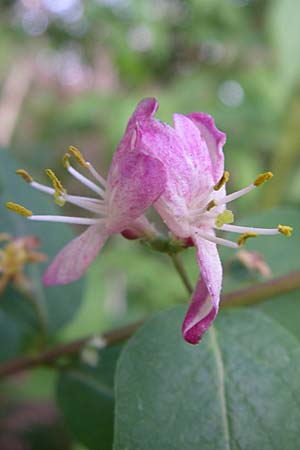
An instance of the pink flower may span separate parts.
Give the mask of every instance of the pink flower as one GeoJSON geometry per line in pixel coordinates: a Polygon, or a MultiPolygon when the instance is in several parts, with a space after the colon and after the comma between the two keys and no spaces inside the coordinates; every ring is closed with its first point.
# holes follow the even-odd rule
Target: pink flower
{"type": "Polygon", "coordinates": [[[182,330],[184,338],[192,344],[198,343],[204,333],[213,322],[217,314],[219,306],[222,281],[222,268],[217,248],[218,244],[236,248],[243,244],[248,237],[254,237],[260,234],[275,234],[282,233],[289,236],[292,228],[280,225],[273,229],[261,229],[231,225],[233,218],[232,212],[226,209],[226,204],[248,193],[273,176],[270,172],[258,176],[254,183],[244,189],[226,196],[225,185],[229,177],[229,173],[224,171],[224,163],[223,146],[226,140],[225,134],[217,129],[211,116],[203,113],[192,113],[187,115],[173,114],[174,128],[153,118],[145,121],[140,119],[137,124],[137,135],[143,149],[147,154],[157,158],[164,164],[167,176],[165,191],[153,205],[169,228],[177,238],[192,240],[197,249],[197,259],[201,274],[193,294],[190,305],[183,324],[182,330]],[[217,236],[215,231],[222,230],[242,234],[237,243],[217,236]]]}
{"type": "Polygon", "coordinates": [[[160,196],[163,191],[165,183],[165,173],[163,165],[158,159],[144,153],[135,132],[136,121],[141,120],[145,123],[151,118],[157,107],[155,99],[146,99],[139,103],[128,123],[126,131],[114,156],[109,172],[107,181],[95,170],[91,163],[84,160],[80,152],[75,147],[70,147],[64,158],[64,164],[70,174],[87,187],[95,194],[91,197],[84,197],[68,194],[55,175],[49,168],[46,172],[52,182],[53,188],[37,183],[28,173],[21,169],[17,171],[31,186],[55,197],[57,203],[62,207],[65,202],[69,202],[89,212],[88,217],[51,216],[47,215],[33,215],[31,211],[10,201],[7,207],[26,216],[29,220],[61,222],[85,225],[90,225],[84,232],[70,242],[59,252],[46,271],[43,280],[46,285],[66,284],[76,280],[82,275],[101,250],[107,239],[111,235],[122,232],[133,237],[144,235],[154,235],[154,230],[143,214],[146,209],[160,196]],[[94,179],[87,178],[70,165],[70,160],[72,154],[94,179]]]}

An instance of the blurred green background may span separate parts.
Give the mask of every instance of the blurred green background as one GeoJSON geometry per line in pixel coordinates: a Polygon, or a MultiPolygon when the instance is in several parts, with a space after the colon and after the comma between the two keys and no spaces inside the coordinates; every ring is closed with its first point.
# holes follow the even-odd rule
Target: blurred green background
{"type": "MultiPolygon", "coordinates": [[[[106,176],[112,155],[121,137],[129,117],[139,100],[147,96],[155,96],[160,103],[159,118],[171,123],[173,112],[205,111],[213,115],[219,128],[228,134],[225,149],[226,167],[231,173],[228,192],[250,184],[261,171],[272,170],[276,176],[272,182],[237,203],[235,213],[237,220],[247,213],[258,218],[263,209],[285,205],[293,209],[295,221],[299,210],[300,170],[299,158],[300,138],[300,4],[298,0],[34,0],[5,1],[0,1],[0,104],[1,194],[16,202],[22,194],[22,202],[37,213],[48,212],[42,197],[36,198],[28,186],[15,179],[13,171],[15,166],[25,167],[39,182],[47,183],[44,167],[54,168],[69,192],[79,193],[81,188],[66,173],[60,161],[69,144],[77,146],[102,174],[106,176]]],[[[139,243],[116,237],[110,241],[76,289],[57,288],[54,301],[47,297],[44,306],[49,318],[49,344],[99,332],[145,316],[150,313],[183,300],[185,293],[166,256],[152,253],[139,243]]],[[[5,383],[0,399],[0,449],[5,450],[105,448],[90,445],[94,440],[76,433],[76,426],[62,418],[54,399],[58,374],[54,369],[40,369],[16,377],[5,383]]],[[[29,311],[15,314],[23,300],[17,300],[18,293],[5,290],[1,304],[2,344],[5,349],[2,359],[36,351],[36,327],[29,311]]],[[[57,245],[54,254],[69,238],[68,231],[61,225],[32,227],[21,218],[16,226],[1,206],[0,231],[20,235],[37,233],[42,240],[41,251],[52,256],[49,247],[57,245]],[[43,241],[48,232],[53,234],[47,248],[43,241]]],[[[191,279],[196,280],[197,272],[193,249],[183,254],[191,279]]],[[[249,283],[248,271],[239,267],[239,283],[249,283]]],[[[261,276],[251,274],[250,281],[259,280],[261,276]]],[[[224,257],[230,264],[232,252],[224,257]]],[[[66,205],[67,214],[73,209],[66,205]]]]}

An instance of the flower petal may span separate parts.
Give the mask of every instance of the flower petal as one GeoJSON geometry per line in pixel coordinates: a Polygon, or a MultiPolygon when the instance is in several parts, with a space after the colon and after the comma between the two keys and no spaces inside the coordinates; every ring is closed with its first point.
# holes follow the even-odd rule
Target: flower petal
{"type": "Polygon", "coordinates": [[[135,133],[134,129],[137,121],[151,119],[149,118],[153,117],[158,108],[158,103],[155,98],[146,98],[141,101],[137,105],[135,110],[129,120],[124,134],[114,155],[113,162],[120,152],[132,150],[135,146],[135,133]]]}
{"type": "Polygon", "coordinates": [[[214,119],[210,115],[200,112],[195,112],[187,115],[187,117],[193,121],[200,131],[207,144],[211,159],[212,163],[214,182],[217,183],[223,175],[224,171],[224,160],[223,147],[226,141],[226,134],[218,130],[215,125],[214,119]]]}
{"type": "Polygon", "coordinates": [[[160,160],[165,166],[168,176],[166,190],[163,194],[167,201],[180,201],[184,204],[186,199],[190,198],[191,193],[190,178],[191,180],[192,167],[189,155],[185,153],[185,146],[184,142],[174,129],[167,124],[154,119],[150,119],[145,121],[139,121],[137,125],[137,139],[136,144],[146,153],[160,160]]]}
{"type": "Polygon", "coordinates": [[[202,194],[212,188],[215,184],[212,171],[212,160],[205,139],[197,126],[186,116],[179,114],[174,114],[173,117],[174,125],[176,133],[180,136],[185,146],[184,150],[186,159],[190,164],[190,180],[192,195],[202,194]]]}
{"type": "Polygon", "coordinates": [[[203,335],[214,320],[217,314],[219,306],[222,280],[222,268],[216,244],[194,236],[195,244],[197,248],[198,263],[200,268],[201,274],[191,300],[191,304],[186,315],[182,328],[183,338],[193,344],[197,344],[201,339],[203,335]]]}
{"type": "Polygon", "coordinates": [[[106,222],[109,233],[117,233],[122,231],[143,214],[145,210],[155,202],[162,193],[164,189],[166,180],[164,165],[157,159],[136,151],[129,153],[125,153],[119,156],[111,167],[108,179],[107,195],[108,203],[108,216],[106,222]]]}
{"type": "Polygon", "coordinates": [[[81,277],[100,251],[107,239],[108,235],[103,226],[93,225],[77,237],[68,243],[58,254],[54,259],[46,271],[43,277],[43,281],[46,286],[55,285],[63,285],[74,281],[81,277]]]}

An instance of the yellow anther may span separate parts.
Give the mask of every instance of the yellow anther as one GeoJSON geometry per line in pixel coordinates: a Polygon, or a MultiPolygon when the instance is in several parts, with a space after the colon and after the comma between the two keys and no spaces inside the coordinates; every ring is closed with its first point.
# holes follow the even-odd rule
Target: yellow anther
{"type": "Polygon", "coordinates": [[[75,147],[73,146],[69,146],[69,151],[81,165],[85,168],[89,167],[88,166],[88,165],[80,151],[75,147]]]}
{"type": "Polygon", "coordinates": [[[290,237],[292,233],[293,228],[292,227],[279,224],[277,228],[280,233],[288,237],[290,237]]]}
{"type": "Polygon", "coordinates": [[[19,204],[11,202],[7,202],[6,205],[7,208],[13,211],[26,217],[28,217],[32,216],[32,211],[31,211],[19,204]]]}
{"type": "Polygon", "coordinates": [[[211,200],[208,204],[206,208],[207,211],[211,210],[213,207],[217,206],[217,202],[215,200],[211,200]]]}
{"type": "Polygon", "coordinates": [[[70,161],[69,163],[71,155],[67,153],[65,153],[62,159],[63,166],[66,168],[68,168],[70,165],[70,161]]]}
{"type": "Polygon", "coordinates": [[[257,237],[258,235],[257,233],[253,232],[249,232],[242,234],[238,240],[238,244],[239,246],[243,246],[245,243],[247,239],[257,237]]]}
{"type": "Polygon", "coordinates": [[[257,187],[269,180],[273,178],[273,173],[271,172],[266,172],[261,174],[256,178],[256,179],[253,184],[257,187]]]}
{"type": "Polygon", "coordinates": [[[216,217],[215,224],[217,227],[221,227],[225,224],[229,224],[233,222],[234,220],[234,216],[231,210],[225,210],[216,217]]]}
{"type": "Polygon", "coordinates": [[[63,206],[65,203],[65,199],[63,198],[64,196],[67,192],[62,185],[60,181],[55,174],[51,169],[46,169],[45,172],[51,180],[55,191],[54,195],[55,203],[59,206],[63,206]]]}
{"type": "Polygon", "coordinates": [[[218,182],[214,187],[214,190],[217,191],[221,189],[228,181],[230,177],[230,173],[228,171],[224,171],[224,173],[220,180],[218,182]]]}
{"type": "Polygon", "coordinates": [[[27,183],[32,183],[33,181],[33,179],[28,172],[23,169],[18,169],[17,171],[16,169],[16,174],[21,176],[27,183]]]}

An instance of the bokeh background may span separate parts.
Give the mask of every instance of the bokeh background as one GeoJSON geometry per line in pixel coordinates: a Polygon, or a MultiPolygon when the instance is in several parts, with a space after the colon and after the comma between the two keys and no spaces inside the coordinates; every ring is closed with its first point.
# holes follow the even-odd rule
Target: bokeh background
{"type": "MultiPolygon", "coordinates": [[[[218,128],[228,133],[225,147],[226,167],[231,173],[229,191],[241,188],[252,182],[259,173],[270,169],[276,174],[272,182],[236,203],[235,214],[238,219],[245,215],[259,217],[262,211],[283,205],[293,208],[295,218],[299,207],[300,175],[299,155],[300,141],[300,4],[298,0],[32,0],[5,1],[0,1],[0,112],[1,190],[17,202],[22,196],[22,202],[37,213],[46,213],[48,206],[13,174],[14,164],[26,168],[39,182],[48,183],[43,168],[53,168],[69,192],[85,192],[63,169],[61,159],[69,144],[76,145],[103,175],[107,174],[110,161],[136,103],[145,96],[155,96],[160,103],[159,118],[171,123],[173,112],[204,111],[214,115],[218,128]]],[[[185,293],[166,256],[153,253],[138,243],[116,237],[109,242],[82,282],[74,288],[59,288],[44,302],[50,331],[48,341],[52,344],[99,332],[141,318],[152,312],[181,301],[185,293]]],[[[0,397],[0,450],[55,449],[83,450],[96,447],[97,433],[92,425],[82,432],[78,429],[79,417],[70,417],[72,408],[63,394],[62,381],[57,388],[57,370],[43,368],[19,375],[6,382],[0,397]],[[55,401],[59,388],[61,400],[55,401]]],[[[0,311],[2,360],[35,351],[36,325],[23,311],[15,313],[24,301],[6,287],[0,311]]],[[[42,241],[40,251],[52,257],[42,239],[47,237],[56,252],[67,240],[70,232],[63,225],[24,227],[25,218],[13,224],[1,204],[1,232],[9,232],[16,236],[36,233],[42,241]]],[[[197,270],[192,249],[184,255],[191,279],[195,279],[197,270]]],[[[249,282],[248,268],[238,267],[238,282],[249,282]]],[[[224,254],[229,267],[235,257],[232,252],[224,254]]],[[[264,275],[251,273],[250,280],[260,280],[264,275]]],[[[96,405],[94,417],[101,414],[96,405]]],[[[73,209],[66,205],[67,214],[73,209]]]]}

